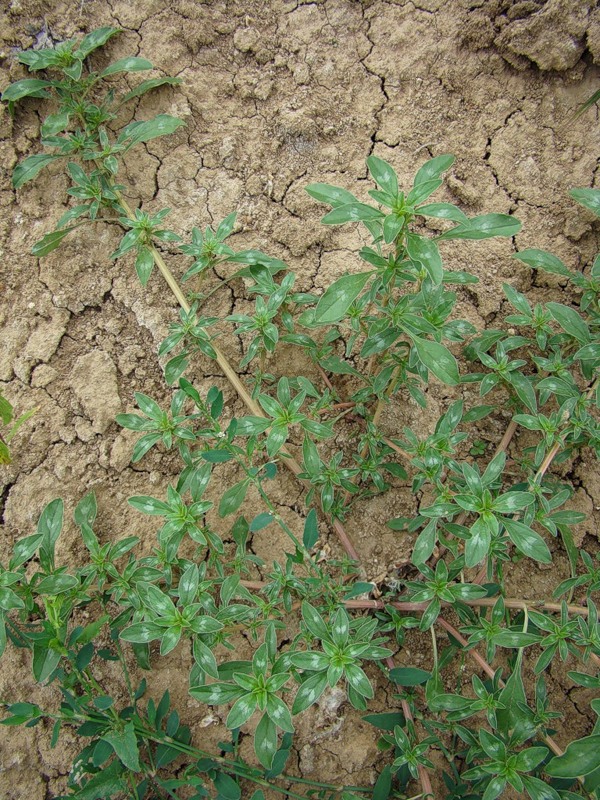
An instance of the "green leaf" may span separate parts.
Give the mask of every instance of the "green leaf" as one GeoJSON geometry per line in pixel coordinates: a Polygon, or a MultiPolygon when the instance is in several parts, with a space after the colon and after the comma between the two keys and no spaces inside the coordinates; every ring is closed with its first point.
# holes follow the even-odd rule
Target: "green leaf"
{"type": "Polygon", "coordinates": [[[255,532],[263,529],[269,525],[273,520],[273,515],[267,512],[263,512],[255,517],[250,523],[249,528],[250,532],[255,532]]]}
{"type": "Polygon", "coordinates": [[[236,701],[229,712],[226,722],[228,728],[233,729],[241,727],[252,715],[256,709],[257,699],[252,693],[245,694],[236,701]]]}
{"type": "Polygon", "coordinates": [[[590,340],[590,333],[588,327],[580,315],[572,308],[557,302],[547,302],[546,307],[554,319],[562,329],[582,344],[587,344],[590,340]]]}
{"type": "Polygon", "coordinates": [[[405,723],[405,716],[400,712],[386,712],[384,713],[379,713],[366,715],[362,719],[372,725],[381,730],[388,731],[393,731],[396,726],[404,727],[405,723]]]}
{"type": "Polygon", "coordinates": [[[0,464],[11,464],[11,458],[10,451],[8,447],[5,442],[0,440],[0,464]]]}
{"type": "Polygon", "coordinates": [[[136,463],[138,461],[156,444],[162,439],[162,435],[159,433],[150,433],[140,438],[135,444],[132,455],[132,463],[136,463]]]}
{"type": "Polygon", "coordinates": [[[91,776],[84,787],[77,790],[75,797],[79,800],[106,800],[106,798],[111,798],[129,790],[121,776],[123,773],[123,767],[120,761],[114,760],[107,767],[103,767],[101,771],[91,776]]]}
{"type": "Polygon", "coordinates": [[[547,272],[560,275],[571,278],[573,274],[563,263],[560,259],[548,252],[537,249],[527,249],[513,255],[513,257],[521,261],[533,269],[541,269],[547,272]]]}
{"type": "Polygon", "coordinates": [[[391,680],[402,686],[416,686],[426,683],[431,677],[431,672],[417,668],[407,668],[400,667],[391,669],[389,675],[391,680]]]}
{"type": "Polygon", "coordinates": [[[254,747],[256,755],[262,765],[267,769],[271,768],[275,754],[277,750],[278,739],[277,734],[277,728],[275,724],[265,712],[262,717],[257,726],[254,738],[254,747]]]}
{"type": "Polygon", "coordinates": [[[460,375],[458,369],[458,365],[455,358],[445,346],[437,342],[423,339],[413,335],[412,339],[420,361],[440,380],[447,385],[457,385],[460,381],[460,375]]]}
{"type": "Polygon", "coordinates": [[[541,637],[536,634],[527,633],[519,631],[502,630],[493,637],[493,643],[498,646],[510,648],[520,648],[532,645],[538,643],[541,637]]]}
{"type": "Polygon", "coordinates": [[[525,406],[534,414],[537,410],[537,403],[535,391],[530,380],[520,372],[514,371],[510,373],[509,382],[514,389],[518,397],[525,406]]]}
{"type": "Polygon", "coordinates": [[[203,451],[201,454],[202,458],[211,463],[224,463],[229,461],[235,456],[227,450],[210,450],[208,451],[203,451]]]}
{"type": "Polygon", "coordinates": [[[376,183],[389,194],[394,198],[398,193],[398,182],[396,174],[391,165],[384,160],[375,156],[369,156],[366,160],[367,165],[372,176],[376,183]]]}
{"type": "MultiPolygon", "coordinates": [[[[548,784],[540,779],[530,775],[521,775],[525,789],[531,800],[568,800],[571,795],[567,792],[563,792],[559,795],[557,791],[548,784]]],[[[580,799],[581,795],[576,795],[576,798],[580,799]]]]}
{"type": "Polygon", "coordinates": [[[451,167],[455,160],[454,156],[450,154],[444,154],[428,160],[418,171],[412,185],[416,187],[421,184],[438,178],[451,167]]]}
{"type": "Polygon", "coordinates": [[[12,421],[14,409],[10,402],[4,397],[0,393],[0,419],[4,425],[8,425],[12,421]]]}
{"type": "Polygon", "coordinates": [[[236,436],[250,436],[259,434],[267,430],[271,424],[271,420],[257,416],[245,416],[237,419],[237,426],[235,432],[236,436]]]}
{"type": "Polygon", "coordinates": [[[111,731],[103,736],[102,740],[108,742],[113,748],[117,756],[126,768],[134,772],[140,772],[140,766],[137,742],[133,720],[127,723],[122,731],[111,731]]]}
{"type": "Polygon", "coordinates": [[[19,53],[18,59],[19,63],[28,65],[30,71],[35,71],[46,68],[49,66],[57,65],[60,59],[60,54],[55,48],[46,48],[38,51],[30,50],[19,53]]]}
{"type": "Polygon", "coordinates": [[[22,98],[27,96],[39,98],[44,98],[49,96],[48,90],[52,85],[49,81],[37,79],[22,79],[11,84],[6,88],[2,94],[1,99],[4,102],[14,102],[22,98]]]}
{"type": "Polygon", "coordinates": [[[324,671],[311,676],[302,683],[296,695],[292,708],[292,714],[297,714],[307,709],[321,697],[327,685],[327,672],[324,671]]]}
{"type": "Polygon", "coordinates": [[[600,734],[594,734],[569,743],[562,756],[556,756],[550,760],[544,769],[547,774],[553,777],[573,779],[590,774],[600,766],[600,734]]]}
{"type": "Polygon", "coordinates": [[[34,677],[37,682],[41,683],[50,677],[60,662],[61,656],[60,652],[48,648],[46,644],[35,642],[33,648],[33,652],[32,669],[34,677]]]}
{"type": "Polygon", "coordinates": [[[329,640],[330,636],[326,625],[322,617],[317,610],[306,601],[302,601],[302,616],[306,626],[313,636],[321,640],[329,640]]]}
{"type": "Polygon", "coordinates": [[[570,196],[583,206],[594,213],[595,215],[600,217],[600,190],[591,188],[575,188],[569,191],[570,196]]]}
{"type": "Polygon", "coordinates": [[[404,226],[404,218],[393,213],[387,215],[385,218],[383,227],[384,241],[388,244],[392,243],[397,238],[404,226]]]}
{"type": "Polygon", "coordinates": [[[335,208],[339,206],[358,202],[356,197],[344,189],[327,184],[321,183],[314,183],[305,187],[305,191],[312,197],[318,201],[328,204],[335,208]]]}
{"type": "Polygon", "coordinates": [[[388,763],[379,775],[373,789],[372,800],[385,800],[389,797],[392,785],[392,778],[391,767],[388,763]]]}
{"type": "MultiPolygon", "coordinates": [[[[171,386],[176,383],[186,370],[189,364],[189,360],[187,354],[183,352],[169,360],[165,366],[164,371],[165,380],[167,385],[171,386]]],[[[184,434],[182,438],[195,439],[194,435],[190,430],[188,435],[184,434]]]]}
{"type": "Polygon", "coordinates": [[[9,569],[13,570],[25,563],[31,558],[38,548],[43,539],[43,534],[39,532],[20,539],[16,542],[13,548],[13,554],[9,564],[9,569]]]}
{"type": "Polygon", "coordinates": [[[83,65],[81,60],[77,59],[67,66],[62,66],[61,68],[63,72],[66,76],[70,78],[74,81],[79,81],[80,77],[81,79],[83,65]]]}
{"type": "Polygon", "coordinates": [[[539,562],[544,563],[551,563],[552,559],[550,552],[544,540],[541,536],[526,525],[521,522],[507,518],[502,518],[502,523],[506,529],[510,539],[521,552],[539,562]]]}
{"type": "Polygon", "coordinates": [[[412,261],[418,263],[426,270],[434,285],[438,285],[442,283],[443,273],[442,260],[439,250],[435,241],[415,234],[408,234],[407,239],[407,251],[412,261]]]}
{"type": "Polygon", "coordinates": [[[373,591],[375,587],[375,583],[364,581],[355,581],[344,594],[344,600],[348,600],[373,591]]]}
{"type": "Polygon", "coordinates": [[[63,239],[78,226],[73,226],[62,230],[54,231],[46,235],[31,248],[31,254],[37,257],[44,257],[59,247],[63,239]]]}
{"type": "Polygon", "coordinates": [[[342,224],[350,222],[370,221],[383,218],[384,214],[374,207],[358,202],[354,202],[338,206],[330,212],[321,220],[323,224],[342,224]]]}
{"type": "Polygon", "coordinates": [[[275,694],[269,692],[266,708],[268,715],[274,721],[278,728],[290,733],[294,733],[294,728],[289,710],[286,704],[275,694]]]}
{"type": "MultiPolygon", "coordinates": [[[[433,553],[437,539],[437,527],[434,519],[432,519],[419,534],[414,546],[411,560],[413,564],[418,565],[426,563],[429,558],[433,553]]],[[[392,527],[390,523],[387,524],[392,527]]]]}
{"type": "Polygon", "coordinates": [[[441,240],[458,239],[479,240],[498,236],[511,237],[516,235],[521,230],[521,222],[512,216],[501,214],[488,214],[469,219],[467,223],[460,224],[438,237],[441,240]]]}
{"type": "Polygon", "coordinates": [[[183,121],[172,116],[161,114],[152,119],[145,122],[135,122],[130,124],[124,129],[119,137],[119,142],[128,141],[127,148],[139,143],[146,142],[158,137],[171,134],[184,125],[183,121]]]}
{"type": "Polygon", "coordinates": [[[207,685],[191,687],[189,691],[191,695],[201,702],[212,705],[219,705],[230,702],[240,697],[243,691],[239,686],[228,683],[221,682],[207,685]]]}
{"type": "Polygon", "coordinates": [[[68,209],[60,218],[56,224],[55,228],[59,229],[64,227],[71,222],[89,212],[90,208],[90,204],[81,204],[68,209]]]}
{"type": "MultiPolygon", "coordinates": [[[[25,604],[23,601],[13,590],[6,586],[0,586],[0,609],[7,611],[15,609],[21,609],[25,608],[25,604]]],[[[0,624],[3,624],[3,621],[0,624]]]]}
{"type": "Polygon", "coordinates": [[[442,219],[447,219],[459,223],[468,223],[468,218],[457,206],[447,203],[433,203],[421,206],[416,209],[416,213],[422,215],[442,219]]]}
{"type": "Polygon", "coordinates": [[[410,206],[414,206],[424,201],[442,185],[442,181],[439,179],[430,179],[432,180],[425,181],[417,185],[411,190],[406,198],[406,203],[410,206]]]}
{"type": "Polygon", "coordinates": [[[26,183],[31,180],[47,165],[62,156],[45,154],[39,154],[28,157],[18,164],[13,173],[12,184],[15,189],[18,189],[26,183]]]}
{"type": "Polygon", "coordinates": [[[70,590],[79,584],[79,580],[74,576],[62,573],[61,574],[49,575],[42,579],[36,588],[39,594],[53,595],[57,595],[70,590]]]}
{"type": "Polygon", "coordinates": [[[142,286],[146,286],[154,267],[154,258],[152,250],[150,248],[143,246],[139,246],[135,266],[136,272],[142,286]]]}
{"type": "Polygon", "coordinates": [[[594,343],[590,343],[580,348],[572,357],[576,360],[587,360],[600,361],[600,344],[594,343]]]}
{"type": "Polygon", "coordinates": [[[137,510],[145,514],[163,516],[169,513],[171,510],[170,506],[164,502],[149,496],[133,496],[128,499],[128,503],[137,510]]]}
{"type": "Polygon", "coordinates": [[[319,361],[320,366],[326,371],[336,374],[347,374],[361,377],[360,373],[347,362],[346,362],[336,355],[332,355],[321,359],[319,361]]]}
{"type": "Polygon", "coordinates": [[[226,800],[240,800],[241,796],[241,790],[236,781],[224,772],[218,772],[214,779],[214,784],[219,794],[219,798],[226,800]]]}
{"type": "Polygon", "coordinates": [[[77,57],[83,60],[92,52],[96,49],[102,46],[114,35],[122,31],[120,28],[106,26],[97,29],[86,35],[81,42],[76,52],[77,57]]]}
{"type": "Polygon", "coordinates": [[[220,517],[224,517],[236,512],[244,501],[248,487],[247,480],[243,480],[226,490],[221,499],[218,512],[220,517]]]}
{"type": "Polygon", "coordinates": [[[143,71],[153,69],[153,65],[148,59],[137,57],[126,57],[113,63],[100,73],[101,77],[106,77],[121,72],[128,72],[143,71]]]}
{"type": "Polygon", "coordinates": [[[505,514],[521,510],[532,504],[535,500],[534,495],[528,492],[511,491],[504,493],[495,499],[492,504],[492,511],[505,514]]]}
{"type": "Polygon", "coordinates": [[[467,567],[475,567],[487,556],[491,540],[491,534],[489,529],[481,517],[479,517],[473,524],[470,529],[470,538],[466,541],[465,556],[465,562],[467,567]]]}
{"type": "Polygon", "coordinates": [[[172,77],[164,77],[162,78],[156,78],[147,80],[142,82],[132,90],[127,93],[123,98],[123,102],[126,102],[132,99],[140,96],[153,89],[163,85],[178,85],[182,83],[181,79],[172,77]]]}
{"type": "Polygon", "coordinates": [[[47,116],[45,119],[41,127],[41,134],[42,138],[52,136],[65,130],[69,123],[71,113],[68,111],[63,111],[47,116]]]}
{"type": "Polygon", "coordinates": [[[219,676],[216,660],[212,650],[197,637],[194,637],[193,642],[193,651],[194,659],[196,662],[209,676],[218,680],[219,676]]]}
{"type": "Polygon", "coordinates": [[[340,321],[345,315],[348,309],[364,288],[373,271],[343,276],[330,285],[320,299],[315,310],[314,320],[316,324],[330,324],[340,321]]]}
{"type": "Polygon", "coordinates": [[[308,513],[304,524],[303,541],[303,545],[307,550],[311,550],[315,545],[318,540],[319,536],[318,523],[316,510],[313,507],[308,513]]]}
{"type": "Polygon", "coordinates": [[[136,587],[138,593],[144,605],[150,609],[156,614],[162,617],[168,617],[175,616],[175,607],[173,602],[167,593],[154,584],[144,581],[138,581],[136,587]]]}
{"type": "Polygon", "coordinates": [[[49,503],[44,509],[39,519],[37,529],[37,533],[42,535],[42,540],[40,546],[40,551],[42,558],[42,565],[45,569],[53,565],[55,544],[62,529],[64,506],[62,499],[58,498],[49,503]]]}

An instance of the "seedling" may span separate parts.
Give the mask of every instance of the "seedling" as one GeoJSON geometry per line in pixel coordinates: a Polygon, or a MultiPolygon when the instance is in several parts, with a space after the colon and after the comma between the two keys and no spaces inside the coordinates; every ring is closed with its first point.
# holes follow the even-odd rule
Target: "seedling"
{"type": "Polygon", "coordinates": [[[0,434],[0,464],[9,464],[11,461],[11,455],[9,445],[11,441],[25,422],[36,413],[37,409],[32,409],[19,416],[17,419],[14,419],[14,409],[11,403],[0,393],[0,417],[3,427],[9,429],[0,434]]]}
{"type": "MultiPolygon", "coordinates": [[[[42,258],[83,226],[118,221],[125,232],[111,258],[133,262],[142,287],[155,278],[155,265],[182,308],[159,352],[170,357],[164,373],[173,395],[169,410],[141,392],[135,398],[141,413],[118,415],[121,426],[142,433],[131,455],[138,462],[153,448],[177,450],[183,469],[165,497],[139,495],[128,502],[141,513],[160,519],[153,555],[138,557],[136,536],[101,544],[93,530],[98,509],[91,493],[73,511],[89,560],[72,571],[55,561],[64,508],[59,498],[42,510],[37,531],[17,542],[0,576],[0,653],[8,642],[31,650],[34,680],[59,683],[64,700],[58,711],[5,697],[5,726],[54,720],[53,744],[66,724],[87,738],[68,779],[71,797],[241,797],[248,780],[256,786],[251,800],[264,800],[264,789],[294,798],[406,797],[419,784],[417,797],[433,797],[434,751],[448,759],[443,777],[448,797],[497,798],[510,789],[533,800],[600,796],[600,726],[561,748],[553,738],[561,698],[548,697],[544,675],[555,659],[586,665],[569,679],[597,694],[600,636],[594,593],[600,581],[594,557],[575,547],[572,529],[584,516],[568,508],[572,487],[549,475],[551,464],[585,447],[598,452],[600,259],[586,273],[570,271],[557,257],[536,249],[516,253],[523,264],[567,277],[581,296],[578,310],[566,297],[534,307],[508,283],[504,289],[518,333],[476,329],[453,315],[457,294],[451,289],[477,279],[443,265],[444,241],[517,236],[521,224],[510,214],[488,214],[469,218],[454,204],[430,201],[455,159],[441,154],[420,165],[411,187],[402,190],[392,165],[372,154],[366,162],[375,187],[367,204],[345,188],[319,183],[307,186],[309,196],[330,206],[324,225],[363,224],[372,240],[358,254],[364,265],[333,282],[321,296],[294,291],[295,275],[280,261],[256,250],[234,250],[235,213],[213,228],[194,227],[187,243],[168,227],[168,208],[153,214],[125,203],[118,175],[131,147],[177,130],[184,123],[166,114],[116,129],[118,109],[148,91],[179,82],[170,78],[147,79],[120,97],[106,77],[152,69],[149,61],[131,56],[95,72],[92,54],[119,32],[106,27],[53,49],[23,52],[19,61],[47,78],[24,78],[3,91],[10,108],[27,97],[52,102],[40,132],[45,152],[28,157],[14,170],[13,183],[18,190],[50,163],[64,163],[74,204],[32,250],[42,258]],[[341,686],[353,707],[364,713],[386,679],[395,685],[389,712],[364,716],[381,734],[380,749],[391,751],[374,787],[344,787],[288,774],[297,714],[307,713],[329,687],[341,686]],[[389,576],[375,589],[343,524],[357,503],[392,486],[425,497],[414,517],[390,519],[388,527],[414,542],[406,576],[389,576]],[[200,750],[166,694],[145,702],[146,682],[131,675],[123,649],[131,646],[142,669],[181,645],[191,647],[190,694],[208,706],[227,706],[228,737],[215,753],[200,750]],[[255,310],[226,318],[246,346],[240,368],[251,366],[255,379],[249,388],[218,346],[217,318],[206,315],[205,301],[223,284],[210,286],[215,265],[237,264],[229,283],[243,277],[255,310]],[[551,537],[567,551],[573,576],[556,586],[555,599],[509,597],[505,581],[515,559],[551,564],[551,537]],[[405,429],[399,438],[380,426],[384,407],[403,401],[426,407],[427,387],[440,381],[454,394],[431,434],[405,429]],[[192,359],[213,360],[247,407],[244,416],[226,418],[222,391],[213,386],[205,396],[184,376],[192,359]],[[281,467],[291,470],[306,490],[300,535],[285,521],[269,493],[281,467]],[[500,404],[513,410],[511,423],[490,460],[480,438],[469,442],[471,423],[489,418],[500,404]],[[283,563],[264,563],[248,549],[249,536],[276,524],[290,540],[283,563]],[[393,659],[409,627],[431,642],[430,668],[396,667],[393,659]],[[281,342],[303,349],[315,366],[314,378],[269,373],[281,342]],[[97,676],[102,659],[120,662],[127,702],[122,708],[97,676]],[[330,562],[319,557],[319,540],[327,525],[336,533],[345,555],[330,562]],[[181,252],[187,295],[160,255],[162,242],[181,252]],[[507,463],[506,452],[519,427],[534,433],[536,444],[507,463]],[[224,462],[235,462],[240,478],[218,496],[212,479],[224,462]],[[463,383],[477,384],[486,403],[467,409],[459,395],[463,383]],[[235,660],[236,637],[243,628],[255,644],[251,659],[235,660]],[[253,731],[255,760],[250,764],[240,755],[239,732],[253,731]],[[331,445],[341,418],[353,437],[347,451],[331,445]],[[246,498],[251,487],[264,505],[248,520],[246,498]],[[540,677],[528,695],[523,679],[524,663],[540,677]],[[84,627],[77,622],[80,608],[97,609],[98,616],[84,627]],[[179,756],[188,760],[175,779],[166,767],[179,756]],[[423,219],[435,220],[443,232],[431,236],[421,225],[423,219]],[[184,557],[180,548],[189,539],[196,545],[195,557],[184,557]],[[212,526],[206,514],[215,508],[222,523],[212,526]],[[463,678],[465,659],[473,661],[474,673],[463,678]],[[159,642],[161,655],[150,657],[150,642],[159,642]],[[479,372],[464,373],[464,358],[479,372]]],[[[600,191],[579,188],[573,199],[599,215],[600,191]]],[[[599,714],[600,697],[590,705],[599,714]]]]}

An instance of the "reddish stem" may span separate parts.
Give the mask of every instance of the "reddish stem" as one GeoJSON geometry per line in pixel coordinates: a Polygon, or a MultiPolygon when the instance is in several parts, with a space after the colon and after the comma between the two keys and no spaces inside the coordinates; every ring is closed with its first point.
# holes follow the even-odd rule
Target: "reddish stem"
{"type": "MultiPolygon", "coordinates": [[[[417,766],[419,774],[419,778],[423,792],[422,793],[424,798],[433,798],[434,796],[431,781],[426,769],[423,765],[419,764],[417,766]]],[[[414,726],[414,719],[408,701],[404,697],[401,701],[402,712],[406,720],[412,722],[414,726]]],[[[386,662],[390,670],[394,668],[394,662],[392,657],[387,657],[386,662]]]]}
{"type": "Polygon", "coordinates": [[[318,365],[318,370],[323,380],[330,391],[334,391],[334,387],[326,373],[320,365],[318,365]]]}
{"type": "MultiPolygon", "coordinates": [[[[456,628],[441,617],[438,617],[436,622],[456,639],[466,650],[468,643],[457,630],[456,628]]],[[[468,653],[473,659],[488,676],[493,678],[495,673],[491,666],[485,661],[477,651],[469,648],[468,653]]],[[[563,751],[555,741],[550,736],[542,736],[543,740],[557,757],[563,755],[563,751]]],[[[504,689],[505,684],[501,679],[498,684],[504,689]]]]}
{"type": "MultiPolygon", "coordinates": [[[[430,605],[428,601],[419,602],[405,601],[393,601],[388,603],[380,600],[347,600],[344,605],[348,608],[381,609],[388,605],[403,611],[424,611],[430,605]]],[[[526,601],[513,598],[504,598],[504,607],[515,609],[528,609],[560,613],[562,606],[557,603],[542,601],[526,601]]],[[[478,598],[461,600],[466,605],[474,607],[493,607],[497,601],[497,598],[478,598]]],[[[588,617],[588,608],[584,606],[568,605],[568,612],[588,617]]],[[[452,604],[442,602],[442,607],[447,607],[452,604]]]]}

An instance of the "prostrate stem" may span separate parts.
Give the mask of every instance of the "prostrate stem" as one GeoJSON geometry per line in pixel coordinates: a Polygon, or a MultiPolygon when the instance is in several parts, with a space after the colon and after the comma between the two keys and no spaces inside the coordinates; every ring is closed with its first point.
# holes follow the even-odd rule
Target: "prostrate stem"
{"type": "MultiPolygon", "coordinates": [[[[212,346],[216,354],[216,359],[224,374],[249,410],[256,416],[267,418],[261,408],[252,398],[226,357],[213,341],[212,346]]],[[[183,310],[188,314],[191,308],[182,290],[158,249],[153,245],[149,245],[155,262],[164,279],[183,310]]],[[[360,561],[358,554],[340,519],[333,519],[333,527],[343,548],[351,559],[358,562],[360,561]]],[[[282,462],[287,468],[307,490],[311,487],[307,482],[298,477],[303,470],[287,447],[283,446],[279,451],[283,457],[282,462]]],[[[128,218],[134,221],[135,217],[130,207],[123,198],[119,196],[119,202],[128,218]]]]}

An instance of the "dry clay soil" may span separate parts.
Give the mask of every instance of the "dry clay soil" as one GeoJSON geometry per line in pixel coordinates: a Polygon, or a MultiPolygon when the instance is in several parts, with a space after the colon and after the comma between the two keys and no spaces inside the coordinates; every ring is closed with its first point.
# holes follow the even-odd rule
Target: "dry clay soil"
{"type": "MultiPolygon", "coordinates": [[[[405,186],[425,159],[446,152],[457,158],[437,199],[454,202],[470,215],[492,212],[514,213],[524,224],[516,240],[446,244],[443,253],[448,267],[473,272],[481,283],[459,290],[458,314],[481,328],[498,323],[507,312],[500,285],[508,281],[535,302],[550,299],[570,303],[569,291],[552,277],[532,273],[510,257],[518,249],[537,247],[552,251],[573,269],[582,269],[600,248],[592,216],[567,197],[571,186],[595,186],[599,137],[597,108],[570,122],[568,117],[599,87],[600,13],[591,0],[419,0],[415,2],[368,0],[205,2],[186,0],[2,1],[0,12],[0,87],[27,75],[16,59],[23,48],[51,45],[107,24],[124,30],[94,59],[97,66],[130,54],[151,58],[159,74],[178,76],[183,84],[148,95],[133,112],[139,120],[161,111],[182,117],[186,125],[169,139],[153,141],[129,155],[121,175],[128,198],[150,210],[172,207],[171,225],[183,235],[238,211],[234,248],[258,248],[285,260],[297,274],[297,289],[319,292],[347,270],[359,270],[360,233],[351,227],[327,229],[318,223],[323,211],[302,189],[312,181],[342,185],[366,199],[370,187],[364,160],[371,152],[392,162],[405,186]]],[[[14,444],[14,463],[0,471],[3,556],[17,538],[32,532],[44,504],[63,496],[69,514],[86,491],[95,490],[99,508],[98,534],[103,541],[134,533],[142,538],[141,553],[150,553],[156,526],[125,503],[128,496],[145,493],[160,497],[178,472],[173,454],[155,451],[132,468],[130,458],[134,437],[114,423],[116,413],[134,410],[133,391],[141,391],[164,403],[167,397],[156,350],[177,310],[157,275],[143,291],[128,258],[116,263],[108,259],[120,236],[116,226],[85,227],[48,258],[36,261],[29,249],[65,210],[67,182],[59,169],[50,169],[15,193],[9,179],[16,162],[39,149],[39,101],[26,101],[12,120],[4,107],[0,112],[0,387],[18,410],[39,409],[14,444]]],[[[384,762],[376,749],[376,732],[346,705],[342,692],[333,692],[299,721],[290,771],[315,779],[370,785],[384,762]]],[[[0,795],[8,800],[47,800],[61,794],[76,746],[68,731],[54,750],[49,747],[49,726],[2,731],[0,742],[0,795]]],[[[358,505],[347,523],[369,578],[380,578],[407,559],[411,542],[384,527],[390,517],[414,513],[419,501],[399,482],[389,494],[358,505]]],[[[148,675],[149,693],[159,697],[166,686],[197,744],[216,743],[223,734],[221,708],[211,713],[187,694],[188,653],[176,650],[148,675]]],[[[577,488],[571,505],[590,515],[577,532],[579,545],[597,548],[599,473],[590,452],[559,469],[577,488]]],[[[585,691],[572,688],[560,663],[547,672],[550,696],[566,717],[556,738],[585,735],[591,725],[585,691]]],[[[427,413],[402,396],[388,408],[381,422],[388,433],[398,436],[405,424],[424,432],[457,394],[432,383],[427,413]]],[[[34,686],[27,656],[9,647],[0,672],[0,697],[56,703],[57,689],[34,686]]],[[[556,562],[550,571],[528,564],[510,574],[510,591],[522,597],[547,597],[568,571],[560,546],[551,541],[556,562]]],[[[202,391],[215,384],[224,390],[227,415],[243,413],[242,406],[215,367],[205,359],[189,373],[202,391]]],[[[251,308],[240,281],[226,285],[213,296],[208,313],[219,317],[251,308]]],[[[295,507],[302,508],[301,489],[283,473],[274,494],[288,523],[301,530],[295,507]]],[[[253,538],[252,549],[269,564],[288,548],[273,525],[253,538]]],[[[75,528],[68,521],[58,547],[62,563],[81,564],[85,554],[75,528]]],[[[396,663],[430,666],[430,645],[411,637],[396,663]]],[[[285,349],[269,367],[277,374],[296,374],[306,366],[285,349]]],[[[480,435],[496,445],[510,417],[500,409],[480,435]]],[[[372,709],[397,708],[390,689],[381,685],[372,709]]],[[[244,344],[231,336],[220,339],[228,356],[237,364],[244,344]]],[[[236,476],[225,464],[219,470],[215,498],[236,476]]],[[[164,254],[177,275],[189,264],[168,250],[164,254]]],[[[100,673],[118,696],[122,689],[107,665],[100,673]]],[[[338,543],[322,527],[323,540],[339,555],[338,543]]],[[[512,445],[517,451],[532,441],[522,434],[512,445]]],[[[243,641],[237,658],[248,657],[252,649],[243,641]]],[[[250,756],[250,738],[242,746],[250,756]]]]}

